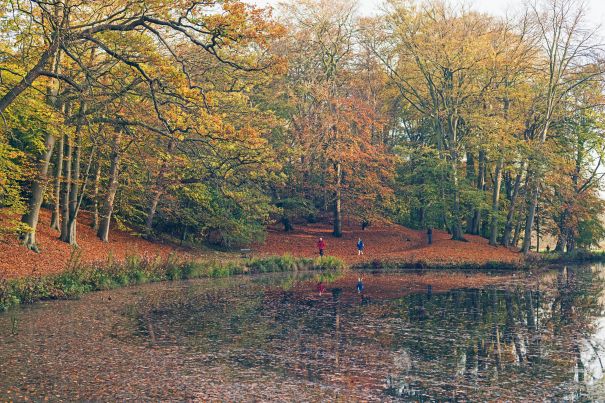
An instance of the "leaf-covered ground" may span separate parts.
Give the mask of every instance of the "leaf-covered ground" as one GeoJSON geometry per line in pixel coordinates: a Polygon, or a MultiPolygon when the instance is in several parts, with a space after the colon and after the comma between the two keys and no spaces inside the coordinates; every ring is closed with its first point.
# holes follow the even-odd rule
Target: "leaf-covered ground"
{"type": "Polygon", "coordinates": [[[70,260],[76,258],[85,263],[102,262],[110,259],[121,260],[128,256],[147,256],[152,257],[159,256],[164,258],[173,253],[186,254],[190,253],[172,246],[148,241],[116,228],[112,228],[108,243],[104,243],[97,238],[94,230],[88,225],[89,221],[85,215],[77,227],[79,248],[77,256],[73,254],[73,247],[59,240],[59,233],[50,228],[50,211],[42,209],[36,237],[40,249],[40,253],[33,252],[20,245],[18,240],[13,237],[8,237],[0,241],[0,278],[10,278],[35,275],[44,275],[60,272],[66,268],[70,260]]]}
{"type": "Polygon", "coordinates": [[[408,262],[443,263],[467,263],[480,264],[488,262],[518,263],[521,258],[520,254],[506,248],[490,246],[487,240],[479,236],[466,235],[467,242],[453,241],[447,232],[433,230],[433,245],[428,245],[426,232],[412,230],[401,226],[390,224],[371,226],[362,231],[360,227],[349,226],[344,229],[342,238],[335,238],[331,235],[332,227],[323,223],[296,227],[294,231],[288,233],[276,228],[270,229],[265,244],[258,247],[258,252],[263,255],[270,255],[290,253],[296,256],[310,257],[318,254],[316,244],[319,237],[323,237],[326,243],[326,254],[339,257],[349,263],[364,262],[376,260],[388,260],[408,262]],[[356,242],[361,237],[365,244],[364,256],[357,256],[356,242]]]}
{"type": "MultiPolygon", "coordinates": [[[[366,262],[375,260],[434,263],[482,263],[494,261],[512,263],[519,262],[520,254],[502,247],[491,247],[484,238],[468,235],[467,242],[452,241],[449,234],[435,230],[433,234],[433,245],[427,245],[426,233],[391,224],[374,225],[362,231],[360,227],[346,226],[342,238],[334,238],[331,234],[332,226],[325,224],[313,224],[305,226],[298,226],[294,231],[287,233],[275,228],[270,228],[264,244],[253,247],[253,254],[263,256],[289,254],[302,257],[312,257],[317,255],[316,242],[321,235],[326,242],[326,255],[337,256],[349,263],[366,262]],[[357,256],[356,243],[361,236],[365,245],[365,255],[357,256]]],[[[57,273],[65,269],[73,255],[72,247],[60,241],[58,232],[49,227],[50,211],[42,210],[37,232],[37,239],[41,253],[32,252],[20,245],[17,239],[7,238],[0,242],[0,278],[9,278],[57,273]]],[[[110,259],[120,260],[130,256],[166,257],[172,253],[187,257],[225,257],[224,253],[210,251],[194,252],[166,244],[150,242],[128,232],[112,228],[109,244],[101,242],[89,225],[89,218],[85,214],[78,228],[78,259],[85,263],[104,262],[110,259]]]]}

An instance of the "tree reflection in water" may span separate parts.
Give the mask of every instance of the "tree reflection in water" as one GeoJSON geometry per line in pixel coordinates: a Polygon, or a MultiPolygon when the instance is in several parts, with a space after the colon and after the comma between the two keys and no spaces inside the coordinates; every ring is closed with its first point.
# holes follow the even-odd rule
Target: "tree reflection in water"
{"type": "Polygon", "coordinates": [[[408,350],[417,364],[413,369],[396,375],[396,381],[391,380],[389,392],[403,396],[411,385],[417,385],[424,395],[431,398],[520,398],[530,391],[533,399],[581,399],[603,395],[603,369],[600,356],[603,352],[603,281],[598,272],[589,269],[565,268],[554,276],[547,275],[538,282],[534,291],[520,288],[503,290],[458,290],[438,295],[431,301],[425,300],[423,294],[410,297],[410,319],[406,331],[421,336],[413,340],[403,336],[399,347],[408,350]],[[414,314],[414,305],[421,305],[428,311],[428,319],[422,321],[414,314]],[[441,332],[445,337],[421,337],[441,332]]]}
{"type": "Polygon", "coordinates": [[[601,266],[567,268],[526,277],[508,274],[498,277],[467,273],[438,272],[365,274],[363,294],[356,292],[357,274],[332,279],[321,297],[316,289],[316,273],[301,273],[155,284],[87,295],[79,301],[48,302],[0,315],[0,400],[41,400],[50,395],[59,400],[278,400],[282,401],[433,400],[570,400],[583,401],[605,397],[603,370],[605,331],[602,270],[601,266]],[[12,316],[18,320],[19,330],[10,330],[12,316]]]}
{"type": "MultiPolygon", "coordinates": [[[[312,283],[284,290],[279,287],[254,287],[223,291],[219,294],[193,292],[139,315],[139,321],[153,321],[154,338],[165,344],[187,344],[191,350],[208,354],[234,369],[237,378],[237,367],[250,369],[248,374],[272,372],[283,377],[303,378],[309,381],[362,391],[375,396],[397,396],[418,399],[519,399],[531,392],[531,399],[565,399],[580,400],[604,395],[602,357],[604,352],[603,301],[603,281],[600,270],[584,267],[548,272],[529,284],[436,292],[430,287],[424,292],[384,299],[359,296],[349,290],[335,287],[323,299],[305,290],[313,288],[312,283]]],[[[145,326],[141,326],[143,338],[149,336],[145,326]]],[[[146,304],[137,308],[145,312],[146,304]]],[[[390,282],[388,274],[382,281],[390,282]]]]}

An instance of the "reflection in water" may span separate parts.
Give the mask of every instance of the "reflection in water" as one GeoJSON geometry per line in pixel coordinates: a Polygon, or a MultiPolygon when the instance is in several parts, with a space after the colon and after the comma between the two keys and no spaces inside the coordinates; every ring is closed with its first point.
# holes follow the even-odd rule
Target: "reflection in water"
{"type": "Polygon", "coordinates": [[[603,369],[605,354],[605,323],[603,283],[601,266],[567,268],[542,274],[537,278],[513,282],[500,280],[501,285],[448,289],[438,285],[442,274],[418,275],[383,274],[364,277],[364,291],[358,295],[355,276],[338,279],[320,297],[316,289],[317,280],[299,273],[297,277],[280,275],[172,284],[160,284],[112,292],[111,303],[103,292],[75,302],[62,302],[18,312],[22,328],[11,336],[9,315],[0,315],[0,397],[41,397],[50,395],[65,398],[155,398],[196,399],[204,398],[282,400],[354,399],[387,400],[408,399],[413,400],[544,399],[585,401],[605,396],[603,369]]]}

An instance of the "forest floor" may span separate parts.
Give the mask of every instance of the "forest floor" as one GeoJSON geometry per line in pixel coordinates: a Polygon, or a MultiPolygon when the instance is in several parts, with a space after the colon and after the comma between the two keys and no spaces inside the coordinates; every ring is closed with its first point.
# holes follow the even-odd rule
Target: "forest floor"
{"type": "Polygon", "coordinates": [[[73,259],[77,259],[83,263],[101,263],[113,260],[120,261],[129,256],[136,256],[152,258],[157,257],[165,258],[174,253],[185,258],[205,256],[212,257],[213,251],[196,252],[168,244],[147,241],[141,237],[119,229],[113,226],[110,232],[108,243],[104,243],[96,236],[96,232],[90,226],[91,220],[90,216],[84,212],[78,221],[77,232],[78,246],[77,255],[74,255],[74,249],[69,245],[59,240],[59,232],[50,228],[51,214],[49,210],[42,209],[40,217],[40,221],[37,227],[36,239],[41,253],[36,253],[23,247],[16,238],[12,237],[0,240],[0,279],[53,274],[65,270],[73,259]]]}
{"type": "MultiPolygon", "coordinates": [[[[487,240],[478,236],[466,235],[468,242],[452,241],[449,234],[437,230],[433,231],[433,245],[427,245],[426,233],[391,224],[371,226],[362,232],[360,227],[344,226],[342,239],[331,236],[332,226],[325,224],[311,224],[297,227],[294,231],[286,233],[276,227],[269,228],[266,243],[252,247],[253,256],[264,256],[290,254],[297,257],[317,257],[316,242],[319,237],[323,237],[326,243],[326,254],[338,257],[350,264],[369,262],[376,260],[409,263],[422,262],[426,264],[468,264],[477,265],[492,262],[516,264],[520,262],[521,255],[506,248],[489,246],[487,240]],[[365,244],[365,254],[357,257],[356,242],[360,236],[365,244]]],[[[228,253],[211,250],[195,251],[168,244],[147,241],[137,235],[112,227],[109,243],[105,244],[99,240],[90,225],[90,217],[83,213],[78,230],[78,245],[77,259],[83,263],[100,263],[112,260],[122,260],[129,256],[164,257],[175,254],[182,258],[219,259],[239,257],[239,253],[228,253]]],[[[17,239],[9,238],[0,241],[0,279],[52,274],[65,270],[74,258],[72,247],[58,240],[58,232],[49,228],[50,212],[42,209],[37,234],[37,240],[41,253],[32,252],[20,245],[17,239]]]]}
{"type": "Polygon", "coordinates": [[[332,227],[325,224],[311,224],[303,226],[297,226],[294,231],[287,233],[280,228],[274,227],[269,229],[265,244],[257,247],[258,255],[280,255],[286,253],[299,257],[312,257],[318,254],[316,244],[319,237],[323,237],[326,244],[326,255],[336,256],[350,264],[368,262],[376,260],[409,263],[422,262],[428,264],[465,264],[478,265],[493,262],[516,264],[521,262],[521,254],[503,247],[491,247],[485,238],[471,235],[465,235],[467,242],[453,241],[448,233],[437,230],[433,230],[433,243],[428,246],[426,231],[417,231],[393,224],[371,226],[363,230],[358,226],[344,226],[342,238],[332,237],[332,227]],[[358,257],[356,246],[358,238],[362,238],[365,245],[364,255],[358,257]]]}

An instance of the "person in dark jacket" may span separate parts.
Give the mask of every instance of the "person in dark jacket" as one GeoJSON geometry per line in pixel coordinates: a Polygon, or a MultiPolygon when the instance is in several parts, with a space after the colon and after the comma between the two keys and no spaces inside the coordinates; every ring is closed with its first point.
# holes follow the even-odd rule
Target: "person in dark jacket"
{"type": "Polygon", "coordinates": [[[364,287],[363,282],[361,277],[359,277],[358,280],[356,288],[358,293],[360,293],[362,292],[364,287]]]}
{"type": "Polygon", "coordinates": [[[431,243],[432,245],[433,238],[433,234],[432,229],[430,226],[427,230],[427,237],[429,246],[431,243]]]}
{"type": "Polygon", "coordinates": [[[358,257],[359,255],[364,255],[364,246],[365,246],[361,238],[359,238],[357,242],[358,257]]]}

